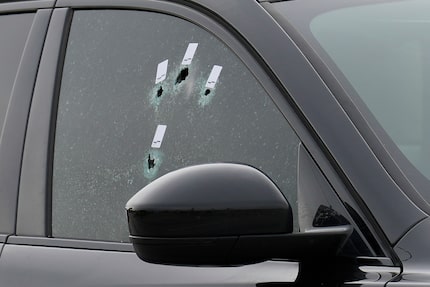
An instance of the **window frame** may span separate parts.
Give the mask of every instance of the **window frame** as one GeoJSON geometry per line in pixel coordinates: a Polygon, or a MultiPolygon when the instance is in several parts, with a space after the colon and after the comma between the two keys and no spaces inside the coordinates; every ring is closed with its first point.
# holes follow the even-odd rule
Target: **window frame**
{"type": "MultiPolygon", "coordinates": [[[[57,237],[128,242],[128,233],[123,208],[128,199],[149,182],[165,173],[185,166],[215,162],[239,162],[257,167],[270,176],[290,202],[294,213],[296,213],[295,187],[298,140],[291,127],[264,89],[232,51],[216,37],[194,24],[174,16],[152,12],[141,12],[134,10],[86,10],[76,9],[74,13],[66,56],[59,99],[54,154],[52,198],[52,236],[57,237]],[[180,65],[180,47],[188,36],[191,42],[199,42],[199,49],[191,67],[192,74],[198,75],[214,64],[224,66],[214,101],[203,108],[195,89],[191,94],[183,94],[191,85],[179,86],[182,91],[169,91],[177,74],[163,83],[154,85],[152,74],[160,59],[169,59],[169,75],[180,65]],[[146,144],[152,140],[151,130],[160,123],[171,127],[161,149],[150,148],[146,144]],[[160,85],[168,92],[163,94],[160,106],[147,110],[156,97],[147,101],[146,90],[160,85]],[[160,156],[160,172],[148,175],[147,167],[140,171],[148,154],[157,161],[160,156]],[[145,48],[155,29],[158,36],[151,43],[168,47],[164,53],[152,46],[145,48]],[[173,33],[170,28],[159,27],[160,23],[183,27],[173,33]],[[121,184],[125,172],[134,182],[121,184]],[[131,41],[125,46],[116,47],[118,40],[131,41]],[[116,52],[96,50],[103,46],[111,47],[116,52]],[[137,58],[140,70],[131,73],[137,58]],[[153,17],[154,21],[146,25],[140,21],[153,17]],[[195,105],[188,99],[196,94],[195,105]],[[73,227],[63,224],[73,219],[73,227]],[[129,18],[134,20],[127,24],[121,23],[129,18]],[[97,32],[87,30],[95,25],[97,32]],[[133,41],[127,35],[133,30],[133,41]],[[153,62],[146,62],[149,53],[153,62]],[[203,148],[209,138],[214,139],[203,148]],[[118,28],[129,33],[118,33],[118,28]],[[133,86],[143,81],[145,85],[133,86]],[[107,38],[112,41],[99,43],[107,38]],[[190,138],[196,146],[190,146],[190,138]],[[140,27],[153,27],[147,30],[140,27]],[[133,151],[134,156],[127,157],[133,151]],[[92,192],[83,193],[86,189],[92,192]]],[[[188,82],[195,88],[200,87],[195,77],[188,82]]]]}
{"type": "MultiPolygon", "coordinates": [[[[4,15],[31,14],[32,18],[31,23],[26,35],[26,39],[20,57],[17,70],[14,76],[14,81],[3,123],[2,132],[0,143],[0,180],[4,191],[0,193],[0,233],[7,235],[15,233],[18,193],[21,163],[27,122],[29,109],[32,97],[33,86],[35,82],[39,60],[43,45],[49,20],[51,9],[37,9],[40,8],[49,8],[53,6],[54,1],[45,1],[36,5],[24,5],[21,3],[9,3],[0,5],[0,17],[4,15]]],[[[5,241],[6,237],[1,237],[0,241],[5,241]]]]}
{"type": "MultiPolygon", "coordinates": [[[[280,27],[292,38],[323,84],[327,86],[328,95],[320,92],[319,97],[325,108],[321,109],[311,102],[315,99],[306,93],[302,94],[301,98],[296,97],[297,104],[301,107],[314,129],[318,131],[322,147],[340,176],[348,187],[351,194],[369,219],[374,230],[389,246],[394,245],[415,225],[428,216],[422,206],[411,201],[412,197],[408,197],[412,193],[416,193],[406,181],[404,176],[394,164],[393,159],[385,152],[385,148],[373,130],[369,128],[366,117],[351,99],[348,93],[348,87],[344,87],[329,68],[323,58],[318,55],[305,39],[297,26],[320,9],[326,10],[328,6],[317,1],[312,0],[315,9],[309,10],[303,3],[291,2],[261,3],[266,11],[276,20],[280,27]],[[288,17],[279,11],[283,5],[291,12],[288,17]],[[392,204],[386,204],[387,193],[389,193],[392,204]],[[330,111],[329,113],[321,114],[325,111],[330,111]],[[393,172],[393,168],[398,170],[393,172]]],[[[285,76],[281,75],[283,82],[289,83],[287,72],[285,76]]],[[[282,65],[280,61],[272,66],[282,65]]],[[[273,67],[281,71],[283,67],[273,67]]]]}

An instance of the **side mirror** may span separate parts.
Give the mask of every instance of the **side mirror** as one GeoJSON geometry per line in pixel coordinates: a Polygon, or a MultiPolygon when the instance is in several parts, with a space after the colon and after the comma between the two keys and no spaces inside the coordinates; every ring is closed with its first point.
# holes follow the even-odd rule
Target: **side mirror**
{"type": "Polygon", "coordinates": [[[293,219],[291,207],[278,188],[267,176],[253,167],[237,164],[218,163],[193,166],[175,171],[161,177],[145,187],[130,199],[126,205],[131,241],[137,254],[142,260],[154,263],[188,265],[233,265],[253,263],[275,258],[299,259],[318,256],[331,256],[337,254],[352,231],[349,226],[314,229],[310,232],[293,234],[293,219]]]}

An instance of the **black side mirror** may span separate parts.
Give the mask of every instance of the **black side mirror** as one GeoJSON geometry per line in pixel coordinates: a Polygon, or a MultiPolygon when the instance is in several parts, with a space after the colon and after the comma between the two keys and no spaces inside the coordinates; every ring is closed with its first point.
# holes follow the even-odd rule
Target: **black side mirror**
{"type": "Polygon", "coordinates": [[[277,187],[268,177],[256,169],[245,165],[220,163],[194,166],[178,170],[161,177],[145,187],[129,200],[126,206],[131,240],[138,256],[145,261],[156,263],[188,265],[231,265],[252,263],[275,258],[284,258],[293,259],[318,256],[318,254],[336,254],[351,233],[350,227],[319,228],[308,233],[292,234],[293,226],[293,218],[290,206],[277,187]]]}

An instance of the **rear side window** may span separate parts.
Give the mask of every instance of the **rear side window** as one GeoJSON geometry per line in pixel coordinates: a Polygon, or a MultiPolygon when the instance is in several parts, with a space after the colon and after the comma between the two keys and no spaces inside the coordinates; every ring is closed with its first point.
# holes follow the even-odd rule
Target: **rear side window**
{"type": "MultiPolygon", "coordinates": [[[[29,32],[34,18],[34,13],[29,14],[16,14],[0,15],[0,134],[2,134],[7,111],[15,79],[27,38],[29,32]]],[[[8,233],[13,232],[13,227],[14,223],[12,222],[16,212],[16,193],[12,190],[8,190],[4,182],[0,182],[4,189],[0,194],[0,233],[8,233]]],[[[6,161],[2,164],[8,164],[6,161]]]]}
{"type": "Polygon", "coordinates": [[[151,12],[106,10],[107,11],[77,11],[74,15],[66,54],[60,93],[56,131],[53,168],[52,221],[52,236],[60,237],[115,241],[128,241],[128,231],[124,206],[128,199],[151,181],[171,171],[190,165],[218,162],[232,162],[249,164],[263,171],[279,186],[295,210],[297,200],[296,187],[297,152],[299,140],[283,116],[251,72],[229,48],[216,37],[194,24],[175,17],[151,12]]]}

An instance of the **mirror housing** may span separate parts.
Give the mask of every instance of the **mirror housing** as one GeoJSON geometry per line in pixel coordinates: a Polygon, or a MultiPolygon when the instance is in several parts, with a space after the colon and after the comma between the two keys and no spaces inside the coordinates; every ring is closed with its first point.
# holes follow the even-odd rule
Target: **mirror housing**
{"type": "Polygon", "coordinates": [[[342,227],[320,228],[311,232],[293,234],[293,219],[291,207],[278,188],[265,174],[250,166],[226,163],[219,163],[193,166],[174,171],[159,178],[145,187],[133,196],[126,205],[131,241],[138,256],[145,261],[155,263],[185,265],[215,265],[219,266],[247,264],[275,258],[297,259],[315,255],[336,254],[352,231],[350,227],[342,227]]]}

